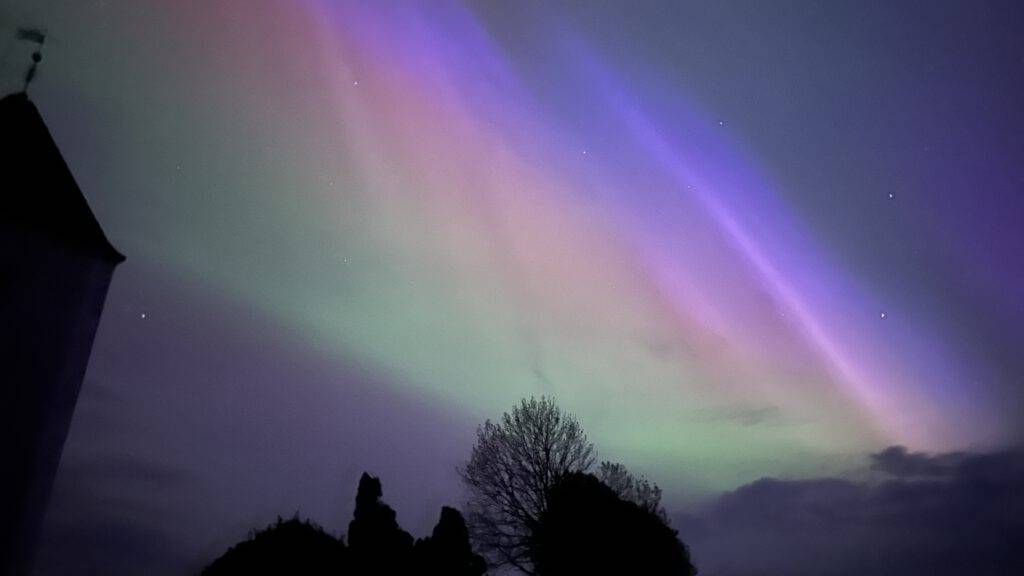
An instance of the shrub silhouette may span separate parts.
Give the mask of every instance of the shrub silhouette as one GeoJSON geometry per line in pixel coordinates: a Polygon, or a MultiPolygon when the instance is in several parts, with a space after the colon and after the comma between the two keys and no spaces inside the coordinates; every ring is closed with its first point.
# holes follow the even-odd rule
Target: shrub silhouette
{"type": "Polygon", "coordinates": [[[251,533],[248,539],[230,548],[201,572],[203,576],[247,575],[252,574],[279,574],[330,575],[337,576],[345,574],[347,552],[344,543],[323,531],[319,526],[308,521],[300,521],[297,516],[289,520],[278,518],[277,522],[260,531],[251,533]]]}
{"type": "Polygon", "coordinates": [[[688,548],[677,538],[677,533],[667,525],[657,513],[618,496],[615,491],[590,474],[572,473],[563,476],[549,492],[547,508],[542,515],[531,544],[534,573],[544,576],[554,576],[578,574],[628,574],[692,576],[697,573],[690,560],[688,548]]]}
{"type": "Polygon", "coordinates": [[[408,573],[413,546],[413,538],[397,524],[395,511],[389,506],[381,501],[382,489],[380,480],[364,472],[359,481],[353,518],[349,525],[347,537],[349,547],[351,566],[355,573],[391,574],[408,573]]]}
{"type": "Polygon", "coordinates": [[[441,574],[453,576],[479,576],[485,573],[487,566],[483,557],[473,552],[470,542],[468,529],[461,513],[453,508],[444,506],[437,524],[434,528],[431,536],[416,541],[414,557],[418,573],[427,574],[441,574]]]}
{"type": "Polygon", "coordinates": [[[346,576],[351,575],[432,574],[451,576],[480,576],[486,572],[486,561],[471,548],[468,530],[462,514],[452,507],[442,507],[440,518],[431,535],[416,542],[397,523],[395,511],[381,500],[382,489],[380,480],[364,472],[360,478],[353,517],[349,525],[348,547],[342,539],[333,537],[309,521],[299,521],[298,516],[286,521],[279,519],[264,530],[252,532],[248,539],[232,547],[202,571],[202,576],[251,575],[255,574],[278,575],[346,576]]]}

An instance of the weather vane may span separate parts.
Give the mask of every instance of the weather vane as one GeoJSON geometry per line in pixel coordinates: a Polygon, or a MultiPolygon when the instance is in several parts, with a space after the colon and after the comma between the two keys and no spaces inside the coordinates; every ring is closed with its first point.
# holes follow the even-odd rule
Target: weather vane
{"type": "Polygon", "coordinates": [[[31,42],[37,44],[38,48],[32,53],[32,63],[25,76],[23,92],[27,93],[29,85],[36,75],[37,67],[42,58],[41,50],[46,38],[46,30],[41,28],[19,28],[17,32],[17,39],[31,42]]]}

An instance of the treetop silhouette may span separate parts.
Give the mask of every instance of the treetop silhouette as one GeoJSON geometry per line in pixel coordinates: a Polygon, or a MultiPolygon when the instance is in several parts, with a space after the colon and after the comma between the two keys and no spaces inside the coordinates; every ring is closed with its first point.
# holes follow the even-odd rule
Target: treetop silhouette
{"type": "Polygon", "coordinates": [[[360,570],[382,569],[389,573],[398,573],[409,568],[414,540],[409,533],[401,529],[396,518],[396,512],[388,505],[381,501],[382,491],[380,480],[364,472],[359,481],[353,518],[348,527],[347,538],[354,566],[360,570]]]}
{"type": "Polygon", "coordinates": [[[453,576],[480,576],[486,572],[487,566],[483,557],[473,552],[470,541],[468,529],[461,513],[452,507],[443,506],[439,520],[430,536],[417,541],[415,547],[415,564],[425,574],[443,574],[453,576]]]}
{"type": "Polygon", "coordinates": [[[646,576],[692,576],[696,574],[687,547],[678,539],[676,531],[670,528],[658,514],[636,503],[622,498],[611,488],[593,475],[577,472],[562,476],[549,493],[548,506],[531,541],[532,558],[535,573],[544,576],[579,574],[642,574],[646,576]]]}
{"type": "Polygon", "coordinates": [[[541,514],[546,510],[548,493],[560,476],[592,467],[594,448],[574,416],[563,413],[549,397],[524,399],[509,413],[505,413],[498,422],[487,421],[477,430],[477,442],[466,465],[458,471],[469,492],[467,515],[475,543],[494,566],[509,565],[531,574],[531,537],[539,524],[541,514]]]}
{"type": "MultiPolygon", "coordinates": [[[[619,566],[675,567],[658,573],[692,574],[687,549],[676,537],[661,506],[661,488],[642,476],[631,473],[624,465],[605,461],[599,465],[595,475],[588,474],[595,462],[595,450],[575,417],[563,411],[548,397],[524,399],[496,422],[488,420],[477,430],[477,442],[466,465],[459,471],[468,492],[467,511],[469,529],[474,543],[494,567],[510,566],[528,574],[573,574],[589,572],[577,568],[591,560],[578,558],[575,569],[570,557],[580,554],[605,558],[592,566],[596,570],[617,561],[619,566]],[[576,523],[564,510],[578,512],[591,523],[576,523]],[[630,535],[629,530],[652,540],[647,543],[630,535]],[[563,508],[556,514],[550,509],[554,502],[563,508]],[[593,533],[593,526],[601,526],[601,535],[593,533]],[[594,508],[586,511],[580,501],[594,508]]],[[[629,573],[647,573],[630,569],[629,573]]]]}
{"type": "Polygon", "coordinates": [[[248,574],[303,574],[313,576],[337,576],[346,573],[347,550],[343,542],[327,533],[319,526],[309,521],[300,521],[297,515],[290,520],[282,520],[279,516],[275,524],[269,525],[263,530],[250,532],[248,539],[232,547],[202,571],[202,576],[228,576],[248,574]]]}

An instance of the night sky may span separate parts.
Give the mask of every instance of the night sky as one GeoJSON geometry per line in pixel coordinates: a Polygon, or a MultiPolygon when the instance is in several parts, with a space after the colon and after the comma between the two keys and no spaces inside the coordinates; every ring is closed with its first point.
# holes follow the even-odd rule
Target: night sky
{"type": "Polygon", "coordinates": [[[550,395],[584,425],[602,458],[617,460],[657,481],[703,575],[887,573],[869,560],[883,557],[894,574],[941,573],[959,560],[929,565],[920,558],[962,543],[975,558],[999,555],[988,535],[1024,530],[1005,510],[1023,512],[1024,352],[1024,9],[1019,2],[352,1],[2,0],[0,12],[3,93],[17,90],[33,47],[14,39],[19,25],[49,28],[38,78],[29,90],[110,240],[128,258],[115,274],[66,447],[40,552],[40,571],[175,574],[198,569],[252,529],[296,510],[340,534],[349,520],[359,472],[378,474],[402,525],[418,536],[430,530],[440,506],[463,499],[454,467],[467,458],[476,426],[530,395],[550,395]]]}

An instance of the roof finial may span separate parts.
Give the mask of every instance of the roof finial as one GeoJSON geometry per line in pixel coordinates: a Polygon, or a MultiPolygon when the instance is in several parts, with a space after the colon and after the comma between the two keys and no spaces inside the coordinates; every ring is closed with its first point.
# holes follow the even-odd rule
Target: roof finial
{"type": "Polygon", "coordinates": [[[36,74],[37,67],[42,58],[41,52],[41,48],[45,41],[46,37],[46,30],[41,28],[19,28],[17,32],[17,39],[24,40],[37,44],[39,47],[32,54],[32,63],[26,74],[23,92],[27,94],[28,87],[36,74]]]}

